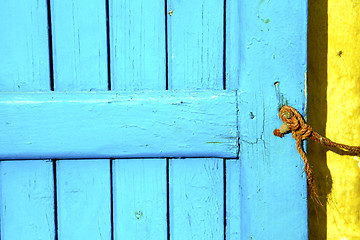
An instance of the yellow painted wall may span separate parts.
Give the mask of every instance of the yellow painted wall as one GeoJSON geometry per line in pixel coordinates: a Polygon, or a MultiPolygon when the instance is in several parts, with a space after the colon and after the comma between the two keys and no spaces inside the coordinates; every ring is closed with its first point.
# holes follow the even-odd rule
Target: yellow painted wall
{"type": "MultiPolygon", "coordinates": [[[[320,133],[337,142],[360,146],[360,0],[309,0],[309,14],[308,55],[309,75],[308,80],[309,92],[308,119],[314,130],[319,130],[320,133]]],[[[327,151],[321,147],[309,142],[308,149],[310,160],[314,167],[317,184],[324,207],[317,206],[309,201],[309,240],[329,239],[348,240],[360,240],[360,157],[345,155],[331,151],[327,151]]]]}

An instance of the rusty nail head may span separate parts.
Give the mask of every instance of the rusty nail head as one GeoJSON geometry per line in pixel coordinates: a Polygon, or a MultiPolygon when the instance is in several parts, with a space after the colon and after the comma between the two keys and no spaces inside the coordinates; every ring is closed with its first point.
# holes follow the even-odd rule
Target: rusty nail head
{"type": "Polygon", "coordinates": [[[290,119],[291,117],[291,113],[287,111],[285,112],[284,112],[283,116],[285,117],[283,118],[290,119]]]}

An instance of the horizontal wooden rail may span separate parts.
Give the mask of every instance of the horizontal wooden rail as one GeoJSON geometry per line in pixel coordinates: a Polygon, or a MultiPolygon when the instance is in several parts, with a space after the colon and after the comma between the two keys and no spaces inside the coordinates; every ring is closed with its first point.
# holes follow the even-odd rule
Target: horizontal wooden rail
{"type": "Polygon", "coordinates": [[[209,157],[236,158],[238,153],[237,118],[237,102],[236,91],[149,91],[145,92],[70,92],[0,93],[0,159],[71,159],[94,158],[126,158],[157,157],[209,157]]]}

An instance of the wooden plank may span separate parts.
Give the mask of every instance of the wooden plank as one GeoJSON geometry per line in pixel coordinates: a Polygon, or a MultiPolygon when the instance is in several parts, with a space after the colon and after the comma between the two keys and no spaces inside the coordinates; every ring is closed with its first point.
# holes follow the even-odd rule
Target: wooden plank
{"type": "MultiPolygon", "coordinates": [[[[184,1],[175,1],[167,0],[169,14],[167,18],[168,22],[168,82],[169,89],[223,89],[223,22],[224,2],[213,0],[188,2],[184,1]]],[[[170,239],[224,239],[224,180],[223,159],[203,158],[205,159],[169,159],[169,197],[170,239]]],[[[218,121],[225,119],[229,115],[223,115],[218,117],[218,121]]],[[[217,126],[216,128],[217,133],[223,133],[217,126]]],[[[232,143],[237,144],[236,137],[232,143]]],[[[209,106],[208,111],[213,107],[209,106]]]]}
{"type": "Polygon", "coordinates": [[[171,239],[224,239],[224,226],[223,211],[224,207],[223,170],[223,159],[201,158],[203,159],[171,159],[170,164],[170,187],[169,191],[170,203],[170,225],[171,231],[170,233],[171,239]]]}
{"type": "Polygon", "coordinates": [[[21,0],[15,0],[12,1],[1,2],[0,15],[1,42],[0,47],[0,56],[7,56],[0,59],[1,66],[0,71],[0,91],[30,91],[49,90],[50,85],[49,76],[49,56],[46,0],[36,2],[21,0]]]}
{"type": "MultiPolygon", "coordinates": [[[[0,91],[44,91],[50,89],[49,66],[48,27],[46,1],[26,1],[17,0],[1,2],[0,15],[1,41],[0,48],[0,55],[5,57],[0,58],[0,91]]],[[[0,239],[17,239],[21,240],[44,239],[52,240],[55,236],[54,212],[53,175],[52,162],[26,160],[21,162],[16,161],[12,162],[0,161],[0,239]]],[[[3,140],[11,142],[7,136],[3,140]]]]}
{"type": "Polygon", "coordinates": [[[34,161],[29,160],[20,162],[16,161],[4,161],[0,162],[0,220],[1,226],[0,231],[1,235],[1,239],[19,239],[23,240],[42,239],[54,239],[54,220],[53,209],[54,205],[53,192],[53,185],[52,162],[34,161]]]}
{"type": "MultiPolygon", "coordinates": [[[[81,91],[108,90],[107,58],[106,13],[106,6],[105,1],[95,0],[87,1],[51,0],[53,48],[54,52],[54,91],[81,91]]],[[[76,160],[58,160],[56,169],[57,177],[57,193],[58,231],[59,239],[111,239],[111,186],[110,159],[80,161],[76,160]]],[[[64,100],[59,96],[58,101],[64,100]]],[[[76,147],[72,151],[77,152],[76,147]]]]}
{"type": "Polygon", "coordinates": [[[223,9],[224,1],[212,0],[188,1],[179,1],[167,0],[168,12],[173,11],[168,16],[168,59],[169,89],[182,89],[186,88],[193,89],[223,89],[223,28],[223,9]]]}
{"type": "Polygon", "coordinates": [[[153,92],[91,93],[25,93],[21,94],[5,93],[1,94],[0,106],[1,110],[0,119],[3,119],[0,125],[0,158],[7,159],[22,159],[29,157],[36,159],[49,158],[65,159],[78,158],[163,157],[223,157],[232,158],[237,156],[236,113],[237,114],[235,92],[231,91],[151,91],[153,92]]]}
{"type": "Polygon", "coordinates": [[[167,196],[166,192],[167,187],[166,174],[166,161],[163,159],[122,159],[114,161],[113,166],[113,176],[114,220],[114,239],[161,239],[167,239],[167,196]]]}
{"type": "MultiPolygon", "coordinates": [[[[148,1],[144,0],[130,1],[109,0],[109,15],[111,71],[111,89],[116,91],[120,90],[133,91],[149,89],[154,90],[166,90],[166,74],[165,10],[165,1],[148,1]]],[[[114,239],[167,239],[167,200],[166,159],[113,159],[113,203],[114,239]]],[[[149,137],[142,132],[138,137],[143,138],[149,137]]],[[[139,113],[137,117],[142,118],[143,114],[139,113]]]]}
{"type": "MultiPolygon", "coordinates": [[[[240,64],[243,62],[239,59],[242,53],[241,45],[239,41],[240,37],[240,29],[242,25],[239,21],[239,17],[241,13],[241,2],[234,0],[226,0],[226,13],[225,26],[226,38],[225,67],[226,89],[239,89],[239,80],[240,64]]],[[[241,204],[241,166],[240,161],[232,160],[227,160],[226,165],[226,240],[234,240],[241,239],[242,228],[241,221],[242,217],[241,204]]],[[[238,94],[242,94],[240,90],[238,94]]],[[[243,131],[243,129],[239,129],[239,131],[243,131]]],[[[239,156],[241,156],[240,152],[239,156]]]]}
{"type": "Polygon", "coordinates": [[[142,90],[149,89],[161,89],[165,90],[166,83],[165,78],[166,78],[165,29],[165,13],[164,1],[151,1],[143,0],[131,1],[109,0],[109,10],[110,20],[109,24],[110,34],[111,80],[112,90],[129,90],[138,89],[142,90]]]}
{"type": "MultiPolygon", "coordinates": [[[[154,90],[166,90],[166,72],[165,13],[165,1],[127,1],[109,0],[109,15],[111,71],[111,90],[120,90],[133,91],[149,89],[154,90]]],[[[113,159],[113,203],[114,239],[167,239],[167,204],[166,159],[113,159]]],[[[145,132],[140,132],[138,138],[147,138],[152,141],[145,132]]],[[[141,119],[144,115],[140,111],[136,117],[141,119]]],[[[125,115],[130,117],[129,112],[125,112],[125,115]]]]}
{"type": "Polygon", "coordinates": [[[110,208],[111,203],[110,190],[110,169],[109,160],[62,160],[57,162],[57,185],[58,189],[57,194],[58,218],[59,230],[59,239],[82,239],[86,236],[86,239],[111,239],[110,208]]]}
{"type": "Polygon", "coordinates": [[[107,54],[106,19],[105,2],[100,0],[82,1],[60,0],[51,0],[52,35],[53,43],[54,86],[54,90],[93,90],[107,90],[107,54]]]}
{"type": "Polygon", "coordinates": [[[232,160],[228,159],[226,162],[226,240],[236,240],[241,239],[241,185],[240,176],[241,162],[237,159],[232,160]]]}
{"type": "Polygon", "coordinates": [[[296,108],[303,113],[306,106],[305,101],[304,76],[306,72],[306,52],[307,6],[306,1],[299,1],[295,4],[278,0],[274,1],[253,1],[249,0],[240,2],[231,0],[226,3],[233,10],[228,10],[226,23],[227,55],[226,61],[227,77],[227,86],[231,89],[242,89],[239,93],[239,106],[240,154],[241,166],[240,171],[241,193],[241,225],[239,229],[241,233],[241,239],[288,239],[288,235],[293,239],[307,239],[307,207],[306,180],[301,159],[296,150],[294,141],[290,135],[282,139],[274,137],[272,131],[281,125],[278,115],[279,105],[288,104],[296,108]],[[237,49],[241,49],[240,54],[233,54],[237,49]]]}
{"type": "MultiPolygon", "coordinates": [[[[225,27],[225,38],[226,42],[225,57],[225,74],[226,82],[225,84],[227,89],[239,89],[239,73],[242,69],[239,67],[243,60],[239,58],[242,54],[243,49],[240,43],[240,31],[243,24],[239,21],[240,17],[242,4],[241,1],[233,0],[226,0],[225,27]]],[[[227,160],[226,163],[226,240],[235,240],[242,239],[242,226],[241,222],[242,218],[241,203],[241,163],[242,159],[240,157],[240,161],[232,160],[227,160]]],[[[241,132],[245,129],[238,129],[241,132]]],[[[237,94],[241,94],[240,90],[237,94]]],[[[238,155],[241,156],[241,151],[238,155]]]]}

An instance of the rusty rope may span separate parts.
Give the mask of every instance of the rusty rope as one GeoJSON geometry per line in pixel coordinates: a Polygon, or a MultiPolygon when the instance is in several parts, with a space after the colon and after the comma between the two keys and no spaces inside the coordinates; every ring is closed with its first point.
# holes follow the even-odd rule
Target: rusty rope
{"type": "Polygon", "coordinates": [[[310,126],[306,124],[303,118],[299,112],[292,107],[288,106],[283,106],[280,110],[280,119],[284,122],[282,126],[278,129],[273,130],[274,135],[279,137],[283,137],[285,133],[291,131],[293,137],[296,141],[296,147],[302,158],[304,162],[305,166],[304,170],[307,176],[307,182],[310,194],[312,198],[320,203],[317,193],[317,190],[309,163],[306,155],[302,147],[302,141],[309,138],[319,143],[329,147],[333,147],[341,149],[346,150],[351,153],[355,154],[360,155],[360,147],[356,146],[350,146],[334,142],[327,138],[322,136],[316,132],[312,130],[310,126]]]}

